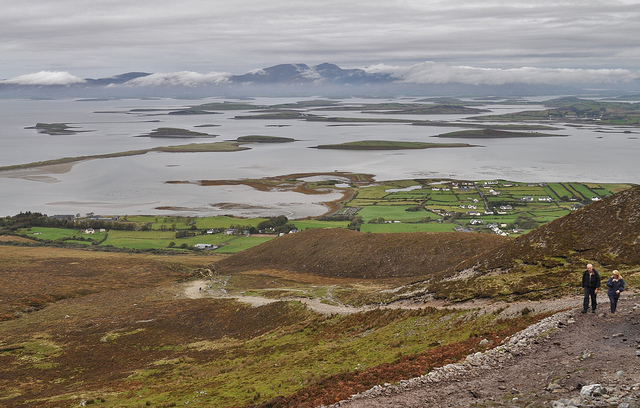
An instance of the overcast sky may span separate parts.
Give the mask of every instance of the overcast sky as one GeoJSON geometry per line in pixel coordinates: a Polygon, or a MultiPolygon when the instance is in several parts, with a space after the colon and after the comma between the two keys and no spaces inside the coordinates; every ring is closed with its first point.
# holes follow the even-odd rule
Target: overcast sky
{"type": "Polygon", "coordinates": [[[366,68],[370,71],[393,73],[414,82],[446,82],[464,78],[468,83],[540,82],[544,79],[556,82],[585,79],[605,82],[636,80],[640,77],[640,1],[616,0],[482,0],[197,0],[0,0],[0,78],[16,82],[56,80],[70,82],[84,78],[107,77],[131,71],[158,73],[167,76],[214,81],[228,73],[237,74],[282,63],[334,63],[343,68],[366,68]]]}

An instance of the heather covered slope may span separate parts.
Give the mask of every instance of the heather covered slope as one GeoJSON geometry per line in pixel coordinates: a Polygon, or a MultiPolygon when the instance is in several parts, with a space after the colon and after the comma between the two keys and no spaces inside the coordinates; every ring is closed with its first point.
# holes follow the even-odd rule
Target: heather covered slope
{"type": "MultiPolygon", "coordinates": [[[[535,359],[515,360],[507,376],[503,365],[473,395],[473,401],[508,407],[516,397],[522,400],[556,396],[544,387],[556,380],[571,393],[578,382],[598,380],[602,365],[609,370],[625,370],[624,381],[637,384],[634,354],[638,336],[637,288],[640,284],[639,237],[640,189],[633,188],[559,219],[516,240],[488,234],[466,233],[367,234],[344,230],[313,230],[287,235],[224,259],[205,253],[180,256],[110,253],[41,247],[0,246],[0,296],[7,321],[0,321],[0,407],[30,406],[63,407],[87,405],[133,407],[146,406],[253,407],[313,407],[330,404],[378,385],[413,378],[499,344],[507,337],[560,309],[580,307],[580,276],[586,262],[593,262],[606,279],[614,267],[622,272],[628,285],[619,314],[600,329],[601,314],[578,315],[565,337],[536,341],[535,359]],[[300,299],[328,306],[349,306],[345,314],[317,312],[300,299]],[[446,309],[432,298],[456,301],[475,299],[446,309]],[[605,357],[597,347],[617,348],[627,353],[605,357]],[[495,303],[477,298],[513,300],[528,298],[538,302],[495,303]],[[271,301],[252,306],[236,301],[234,297],[271,301]],[[530,372],[536,375],[526,390],[517,383],[530,372]],[[591,331],[591,342],[582,341],[586,330],[591,331]]],[[[448,392],[447,383],[410,405],[404,395],[401,405],[421,406],[436,393],[448,392]]]]}
{"type": "Polygon", "coordinates": [[[522,236],[488,256],[477,258],[480,270],[509,269],[519,264],[532,265],[541,264],[548,267],[563,265],[582,268],[585,261],[597,263],[608,269],[622,269],[640,266],[640,186],[637,186],[603,200],[591,204],[579,210],[544,225],[528,234],[522,236]]]}
{"type": "Polygon", "coordinates": [[[226,274],[251,270],[261,270],[276,269],[326,277],[371,279],[423,277],[431,276],[454,266],[470,257],[491,251],[511,241],[507,238],[486,234],[440,233],[414,233],[370,234],[341,229],[311,229],[305,231],[280,237],[222,260],[219,264],[221,274],[226,274]]]}
{"type": "Polygon", "coordinates": [[[591,204],[579,210],[544,225],[489,252],[474,256],[443,273],[450,278],[437,282],[421,282],[401,288],[399,298],[409,297],[416,299],[431,297],[459,301],[480,297],[509,299],[526,298],[534,300],[556,296],[572,295],[580,292],[581,275],[587,263],[592,263],[606,280],[614,269],[620,270],[628,285],[638,285],[640,281],[640,185],[600,201],[591,204]]]}

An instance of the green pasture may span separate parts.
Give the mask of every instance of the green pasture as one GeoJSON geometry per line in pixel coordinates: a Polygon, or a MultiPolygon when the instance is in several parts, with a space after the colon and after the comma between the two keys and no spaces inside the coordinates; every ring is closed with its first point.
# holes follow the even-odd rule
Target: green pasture
{"type": "Polygon", "coordinates": [[[180,238],[175,238],[175,232],[171,231],[109,231],[109,238],[105,241],[103,245],[111,245],[119,248],[150,249],[169,248],[170,242],[174,243],[174,248],[179,249],[186,244],[187,248],[192,248],[197,244],[209,244],[221,247],[214,251],[229,253],[237,252],[271,239],[271,237],[250,237],[220,234],[201,234],[197,231],[195,236],[180,238]]]}
{"type": "Polygon", "coordinates": [[[367,187],[358,189],[357,194],[355,198],[365,200],[379,200],[389,195],[386,190],[397,188],[404,188],[399,186],[389,185],[376,185],[378,186],[367,187]]]}
{"type": "Polygon", "coordinates": [[[551,209],[547,211],[539,211],[535,213],[535,219],[542,222],[546,223],[552,221],[557,218],[559,218],[570,213],[570,210],[559,208],[555,209],[551,209]]]}
{"type": "Polygon", "coordinates": [[[444,203],[446,204],[455,203],[457,204],[459,200],[457,196],[450,191],[435,191],[437,192],[431,191],[427,198],[428,203],[444,203]]]}
{"type": "Polygon", "coordinates": [[[548,183],[549,188],[551,188],[556,194],[559,198],[561,197],[565,197],[569,198],[574,197],[574,196],[573,192],[572,192],[565,187],[563,183],[548,183]]]}
{"type": "Polygon", "coordinates": [[[168,229],[172,229],[175,224],[175,229],[187,229],[194,225],[199,229],[224,229],[228,228],[232,225],[253,226],[257,226],[260,222],[267,220],[267,218],[254,218],[248,219],[225,216],[207,217],[190,217],[168,216],[127,216],[127,221],[143,225],[147,224],[151,224],[151,229],[158,230],[164,226],[168,229]]]}
{"type": "Polygon", "coordinates": [[[369,206],[403,206],[414,207],[422,204],[425,201],[421,199],[412,199],[414,200],[406,199],[398,199],[390,200],[392,199],[387,199],[383,201],[378,201],[370,203],[369,206]]]}
{"type": "Polygon", "coordinates": [[[457,204],[453,205],[447,205],[435,204],[431,202],[424,206],[428,211],[435,210],[441,210],[445,212],[461,212],[462,210],[457,204]]]}
{"type": "Polygon", "coordinates": [[[35,239],[50,240],[55,240],[63,238],[67,238],[78,237],[82,235],[81,230],[75,230],[58,228],[36,227],[31,227],[31,228],[19,230],[18,232],[27,236],[35,239]]]}
{"type": "Polygon", "coordinates": [[[528,185],[519,185],[511,187],[499,187],[498,191],[510,193],[516,195],[534,195],[538,194],[539,196],[542,187],[537,184],[533,185],[528,185]]]}
{"type": "Polygon", "coordinates": [[[632,185],[630,184],[623,183],[621,184],[604,184],[600,187],[605,188],[611,192],[611,194],[614,194],[623,191],[632,187],[632,185]]]}
{"type": "Polygon", "coordinates": [[[630,188],[630,184],[603,184],[587,183],[583,183],[588,187],[595,193],[599,196],[602,197],[608,196],[630,188]]]}
{"type": "MultiPolygon", "coordinates": [[[[65,239],[72,241],[70,238],[84,238],[88,240],[101,241],[107,233],[97,231],[92,234],[88,234],[84,233],[84,230],[76,229],[53,228],[47,227],[30,227],[32,228],[18,230],[18,233],[22,234],[30,238],[41,240],[49,240],[53,241],[61,239],[65,239]]],[[[80,242],[85,243],[86,241],[77,240],[80,242]]]]}
{"type": "Polygon", "coordinates": [[[590,200],[595,194],[592,190],[585,185],[584,184],[576,183],[572,183],[571,185],[574,190],[578,193],[580,197],[579,198],[590,200]]]}
{"type": "MultiPolygon", "coordinates": [[[[539,225],[569,214],[572,201],[560,201],[560,197],[576,198],[581,201],[591,201],[592,197],[605,197],[631,187],[631,184],[619,183],[611,184],[570,182],[564,183],[556,182],[545,185],[516,183],[501,181],[497,184],[485,184],[478,182],[477,186],[484,194],[484,201],[474,186],[455,188],[447,183],[409,180],[400,180],[358,189],[355,198],[346,203],[346,207],[362,207],[355,215],[362,218],[361,231],[373,232],[450,231],[457,225],[468,225],[473,218],[483,221],[483,225],[474,228],[488,232],[483,226],[492,223],[513,225],[518,217],[526,217],[520,226],[527,225],[526,219],[531,218],[539,225]],[[484,215],[486,199],[491,210],[505,203],[513,204],[513,209],[504,214],[484,215]],[[433,209],[457,213],[453,221],[434,222],[442,216],[429,211],[433,209]],[[419,185],[423,188],[406,191],[386,192],[392,189],[404,189],[419,185]],[[538,197],[551,196],[554,202],[540,202],[538,197]],[[524,202],[519,199],[524,196],[534,197],[532,202],[524,202]],[[472,216],[465,214],[470,210],[477,211],[482,215],[472,216]],[[396,223],[368,223],[372,221],[401,221],[396,223]],[[501,193],[496,196],[489,194],[491,188],[501,193]],[[405,211],[416,207],[424,207],[414,211],[405,211]],[[468,209],[471,203],[477,209],[468,209]],[[443,192],[442,187],[451,189],[443,192]]],[[[62,241],[86,245],[101,242],[100,246],[146,250],[174,248],[178,250],[193,248],[195,244],[211,244],[220,247],[213,252],[235,253],[264,242],[273,237],[251,237],[203,233],[209,229],[223,230],[232,226],[255,227],[267,218],[238,218],[225,216],[209,217],[123,215],[118,223],[126,222],[135,224],[137,231],[111,230],[86,235],[83,229],[74,229],[34,227],[17,231],[22,235],[33,239],[47,241],[62,241]],[[176,233],[186,233],[194,236],[176,238],[176,233]]],[[[311,228],[347,228],[352,221],[323,221],[315,219],[289,220],[299,231],[311,228]]]]}
{"type": "Polygon", "coordinates": [[[401,221],[411,221],[416,222],[426,218],[435,217],[435,214],[422,210],[414,212],[404,210],[412,207],[413,206],[401,205],[396,206],[386,205],[381,206],[375,205],[377,206],[368,206],[358,211],[357,215],[361,216],[366,224],[371,219],[383,218],[388,221],[392,221],[396,220],[401,221]]]}
{"type": "MultiPolygon", "coordinates": [[[[216,251],[227,253],[235,253],[267,241],[273,237],[256,236],[252,237],[239,236],[220,234],[202,234],[198,231],[193,231],[197,235],[178,239],[174,231],[161,231],[157,230],[139,231],[130,231],[110,230],[106,232],[97,232],[93,234],[85,234],[81,231],[69,229],[40,227],[33,227],[18,231],[25,236],[40,240],[54,240],[65,239],[69,243],[76,243],[86,245],[91,245],[92,241],[101,241],[108,234],[107,238],[100,246],[112,246],[118,248],[124,248],[145,250],[154,249],[167,249],[172,241],[175,249],[181,249],[184,243],[188,248],[192,248],[196,244],[210,244],[220,246],[216,251]],[[76,238],[84,238],[87,240],[80,240],[76,238]]],[[[347,222],[343,222],[339,227],[346,226],[347,222]]]]}
{"type": "Polygon", "coordinates": [[[384,200],[417,200],[421,201],[427,198],[428,194],[425,190],[420,189],[416,189],[416,190],[396,192],[389,194],[384,200]]]}
{"type": "Polygon", "coordinates": [[[424,223],[409,223],[404,222],[400,223],[369,224],[362,224],[360,228],[361,232],[378,233],[394,233],[417,232],[452,232],[457,225],[452,223],[422,222],[424,223]]]}
{"type": "Polygon", "coordinates": [[[314,228],[345,228],[349,225],[349,221],[325,221],[310,219],[305,219],[301,220],[291,220],[290,223],[294,224],[298,230],[302,230],[314,228]]]}

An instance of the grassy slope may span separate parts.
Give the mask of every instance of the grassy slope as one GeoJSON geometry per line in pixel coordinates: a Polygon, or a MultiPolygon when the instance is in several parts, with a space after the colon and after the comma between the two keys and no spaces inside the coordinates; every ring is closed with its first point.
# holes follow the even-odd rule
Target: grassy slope
{"type": "MultiPolygon", "coordinates": [[[[327,404],[377,384],[412,377],[481,349],[478,342],[485,337],[495,344],[503,337],[535,321],[537,316],[521,316],[509,322],[499,315],[476,311],[418,310],[374,310],[346,316],[315,314],[297,302],[278,302],[259,307],[252,307],[227,299],[187,299],[178,295],[180,290],[173,282],[196,268],[209,267],[216,258],[138,256],[43,248],[3,248],[3,261],[0,272],[6,293],[69,293],[73,288],[84,287],[87,292],[75,293],[40,310],[23,314],[20,318],[0,323],[0,407],[21,406],[58,407],[78,406],[83,400],[99,406],[174,406],[178,405],[227,407],[244,406],[268,401],[304,406],[327,404]]],[[[305,275],[308,284],[321,283],[324,278],[305,275]]]]}
{"type": "Polygon", "coordinates": [[[319,229],[302,231],[296,234],[280,237],[221,261],[219,265],[222,273],[232,273],[241,271],[278,268],[316,275],[346,278],[407,278],[424,277],[443,270],[455,265],[467,258],[499,246],[509,238],[486,234],[433,233],[365,234],[343,229],[319,229]]]}
{"type": "Polygon", "coordinates": [[[577,276],[587,260],[606,271],[615,267],[621,270],[630,287],[639,282],[640,186],[566,216],[515,240],[479,234],[366,234],[340,230],[318,230],[282,237],[227,258],[107,254],[65,249],[2,247],[0,270],[2,297],[15,308],[29,309],[28,298],[61,301],[0,324],[0,406],[35,405],[57,407],[77,406],[83,399],[99,406],[179,405],[230,407],[264,403],[264,406],[315,406],[333,402],[375,385],[415,376],[480,349],[479,341],[486,337],[492,344],[541,317],[524,314],[517,317],[471,310],[431,310],[376,309],[345,316],[315,314],[296,301],[278,302],[253,308],[228,299],[185,299],[174,282],[209,268],[216,270],[216,282],[232,291],[262,291],[275,288],[298,293],[301,286],[321,297],[348,300],[354,291],[359,291],[359,302],[379,303],[383,292],[389,294],[386,300],[403,297],[415,299],[428,293],[456,300],[472,297],[551,296],[579,288],[577,276]],[[425,280],[391,291],[383,291],[420,278],[425,280]],[[464,273],[456,279],[441,279],[459,272],[464,273]]]}
{"type": "Polygon", "coordinates": [[[581,275],[587,263],[593,263],[604,279],[608,278],[612,270],[619,269],[628,285],[635,286],[640,285],[640,216],[640,186],[636,186],[552,221],[525,235],[521,236],[490,253],[472,257],[451,270],[451,274],[465,272],[466,278],[449,282],[421,283],[405,288],[407,293],[433,293],[451,300],[462,300],[477,297],[525,297],[532,299],[575,293],[579,290],[581,275]]]}
{"type": "Polygon", "coordinates": [[[155,256],[131,254],[111,253],[53,248],[0,246],[0,300],[0,316],[6,319],[27,308],[39,309],[54,301],[115,289],[148,287],[190,278],[193,268],[207,266],[213,259],[190,256],[155,256]]]}

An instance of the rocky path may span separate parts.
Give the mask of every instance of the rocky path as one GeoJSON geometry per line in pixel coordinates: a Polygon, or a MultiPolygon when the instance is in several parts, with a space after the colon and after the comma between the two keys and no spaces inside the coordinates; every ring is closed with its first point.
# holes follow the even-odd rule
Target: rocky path
{"type": "MultiPolygon", "coordinates": [[[[207,289],[207,281],[201,280],[188,282],[184,287],[184,296],[194,299],[199,298],[230,298],[235,299],[241,302],[250,304],[253,306],[259,306],[278,301],[278,299],[273,299],[254,296],[231,295],[220,289],[207,289]]],[[[294,300],[299,301],[307,305],[310,309],[323,314],[350,314],[369,309],[371,308],[360,308],[322,303],[320,299],[310,299],[302,298],[288,298],[285,300],[294,300]]]]}
{"type": "Polygon", "coordinates": [[[559,313],[532,326],[509,339],[500,346],[481,354],[468,356],[466,361],[436,369],[429,374],[394,385],[379,386],[334,405],[330,408],[423,407],[451,408],[456,407],[603,407],[640,408],[640,299],[627,297],[621,300],[618,315],[612,316],[605,312],[581,314],[581,308],[559,313]]]}
{"type": "MultiPolygon", "coordinates": [[[[422,301],[415,302],[407,301],[396,302],[388,305],[356,307],[336,304],[337,302],[325,303],[320,299],[312,299],[301,297],[289,297],[284,300],[303,302],[313,311],[324,314],[350,314],[374,309],[378,307],[411,309],[431,307],[442,308],[482,309],[489,314],[499,309],[502,315],[518,314],[525,308],[537,313],[563,310],[574,306],[580,303],[582,299],[566,298],[551,300],[547,300],[543,302],[533,301],[511,302],[494,301],[482,299],[452,304],[441,300],[434,300],[426,302],[422,301]]],[[[279,300],[254,296],[245,296],[234,294],[230,294],[219,287],[209,289],[207,280],[197,280],[181,284],[179,291],[181,295],[191,299],[204,298],[231,298],[256,307],[277,301],[279,300]]]]}
{"type": "MultiPolygon", "coordinates": [[[[453,305],[437,301],[416,303],[404,302],[386,306],[408,308],[427,307],[481,308],[489,313],[499,309],[501,314],[520,313],[525,307],[535,312],[570,310],[559,312],[511,337],[498,346],[483,353],[468,356],[466,361],[435,369],[428,374],[393,385],[389,384],[381,385],[325,408],[408,408],[429,407],[446,408],[479,407],[545,407],[564,408],[601,407],[640,408],[640,298],[637,293],[626,292],[620,299],[618,315],[612,317],[608,312],[608,300],[600,296],[601,307],[596,314],[581,314],[581,296],[536,302],[521,302],[509,303],[478,300],[453,305]]],[[[230,298],[257,306],[276,301],[272,299],[248,296],[231,296],[219,290],[206,290],[203,281],[194,281],[184,285],[184,296],[191,298],[217,297],[230,298]]],[[[320,313],[348,314],[369,309],[324,304],[317,300],[298,298],[311,309],[320,313]]]]}

